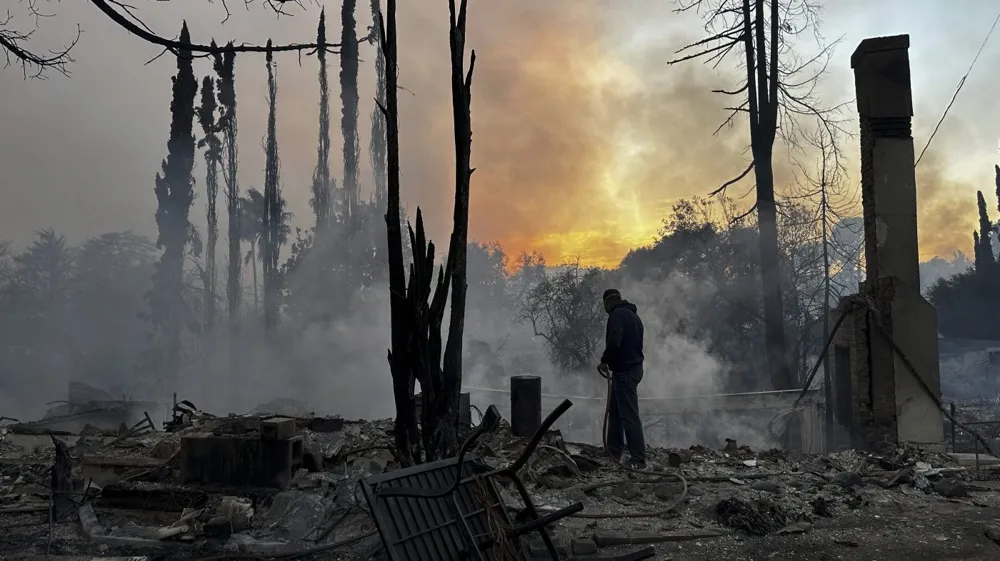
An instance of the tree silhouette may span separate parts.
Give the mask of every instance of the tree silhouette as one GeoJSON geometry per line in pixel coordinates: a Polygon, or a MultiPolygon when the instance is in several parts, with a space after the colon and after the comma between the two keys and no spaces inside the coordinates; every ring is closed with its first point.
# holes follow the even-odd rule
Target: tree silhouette
{"type": "MultiPolygon", "coordinates": [[[[156,176],[154,191],[157,199],[156,221],[158,228],[157,247],[164,250],[153,277],[153,285],[150,295],[151,318],[157,329],[155,345],[158,349],[160,376],[169,379],[177,377],[181,360],[181,330],[184,319],[184,266],[185,248],[193,229],[187,217],[194,198],[192,172],[194,163],[195,143],[193,131],[194,107],[197,85],[193,70],[191,53],[182,51],[177,58],[178,73],[173,79],[173,95],[171,103],[171,123],[167,157],[162,164],[162,172],[156,176]]],[[[189,39],[186,22],[181,29],[181,40],[189,39]]]]}
{"type": "Polygon", "coordinates": [[[268,99],[269,109],[265,144],[266,164],[261,227],[262,231],[258,243],[260,247],[264,271],[264,303],[265,333],[271,338],[278,322],[278,263],[280,248],[288,238],[288,221],[285,215],[284,202],[280,194],[280,163],[276,133],[276,111],[277,89],[275,66],[270,51],[266,58],[268,74],[268,99]]]}
{"type": "MultiPolygon", "coordinates": [[[[267,235],[269,210],[265,195],[255,187],[250,187],[245,197],[241,197],[238,204],[242,229],[242,241],[248,242],[248,249],[243,258],[243,264],[252,266],[252,281],[255,309],[259,307],[260,300],[258,291],[259,281],[257,269],[257,261],[262,258],[263,249],[267,235]]],[[[291,213],[285,210],[285,200],[279,196],[279,203],[280,209],[277,225],[277,240],[279,248],[287,243],[291,232],[291,213]]]]}
{"type": "Polygon", "coordinates": [[[218,234],[218,214],[217,210],[218,188],[218,173],[222,155],[222,144],[219,138],[216,117],[217,104],[215,94],[215,85],[212,77],[206,76],[203,80],[201,95],[201,104],[198,110],[198,117],[204,136],[198,143],[198,148],[205,148],[206,174],[206,200],[207,246],[205,262],[204,283],[205,321],[208,332],[212,329],[217,315],[216,308],[217,271],[216,263],[218,234]]]}
{"type": "Polygon", "coordinates": [[[727,187],[754,173],[756,199],[751,211],[756,210],[758,218],[762,291],[764,302],[764,333],[772,384],[775,389],[789,389],[795,385],[787,359],[782,287],[778,241],[778,212],[774,181],[773,156],[775,139],[780,134],[787,145],[794,146],[799,128],[796,121],[802,117],[818,120],[831,135],[839,126],[834,117],[838,108],[821,109],[815,100],[815,85],[829,58],[829,46],[821,46],[817,56],[803,60],[795,56],[790,39],[815,26],[818,20],[817,7],[808,0],[691,0],[681,3],[680,11],[704,10],[708,37],[682,48],[671,64],[697,59],[716,65],[734,51],[743,55],[737,64],[745,73],[739,87],[715,92],[740,99],[722,126],[733,123],[737,117],[746,116],[750,141],[751,162],[737,177],[715,190],[712,194],[724,194],[727,187]]]}
{"type": "MultiPolygon", "coordinates": [[[[316,230],[327,226],[331,216],[331,199],[335,186],[331,179],[330,170],[330,113],[328,71],[326,53],[323,49],[318,49],[318,58],[320,67],[318,76],[320,93],[319,112],[319,125],[317,149],[317,163],[313,174],[312,187],[312,198],[310,202],[316,219],[316,230]]],[[[320,15],[317,33],[317,44],[326,45],[325,9],[320,15]]]]}

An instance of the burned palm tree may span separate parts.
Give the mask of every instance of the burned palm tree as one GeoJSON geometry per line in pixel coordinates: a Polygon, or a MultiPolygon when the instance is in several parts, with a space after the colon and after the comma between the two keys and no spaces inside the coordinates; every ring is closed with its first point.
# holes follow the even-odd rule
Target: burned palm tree
{"type": "Polygon", "coordinates": [[[239,328],[239,311],[241,295],[240,285],[241,267],[241,249],[240,200],[238,178],[238,157],[236,99],[235,86],[235,53],[227,52],[214,54],[214,68],[218,76],[217,85],[220,110],[218,125],[222,135],[222,166],[224,179],[228,221],[228,249],[227,294],[228,314],[231,340],[236,338],[239,328]]]}
{"type": "Polygon", "coordinates": [[[198,143],[199,147],[205,148],[206,172],[206,190],[207,246],[204,276],[204,296],[206,331],[211,331],[216,317],[216,291],[217,283],[216,250],[218,238],[218,215],[216,206],[218,195],[218,173],[222,152],[221,142],[219,138],[215,112],[217,108],[213,79],[207,75],[203,80],[201,95],[201,104],[198,110],[198,119],[203,131],[204,136],[198,143]]]}
{"type": "Polygon", "coordinates": [[[251,266],[251,280],[253,291],[254,307],[256,311],[261,300],[258,290],[260,285],[257,264],[258,258],[263,263],[269,236],[268,231],[276,231],[273,235],[279,247],[287,243],[291,230],[290,222],[291,218],[291,213],[285,210],[286,204],[279,191],[277,206],[279,210],[277,219],[270,217],[271,209],[268,204],[266,194],[251,186],[246,192],[246,196],[239,199],[240,222],[242,227],[242,241],[247,242],[248,248],[242,260],[243,265],[251,266]]]}
{"type": "Polygon", "coordinates": [[[265,170],[264,203],[262,222],[263,235],[261,249],[264,277],[264,307],[265,333],[270,337],[277,324],[278,308],[278,261],[280,248],[283,242],[281,235],[283,204],[280,194],[279,174],[280,164],[276,134],[276,106],[277,86],[272,52],[267,52],[266,59],[268,78],[268,94],[269,112],[265,145],[266,163],[265,170]]]}

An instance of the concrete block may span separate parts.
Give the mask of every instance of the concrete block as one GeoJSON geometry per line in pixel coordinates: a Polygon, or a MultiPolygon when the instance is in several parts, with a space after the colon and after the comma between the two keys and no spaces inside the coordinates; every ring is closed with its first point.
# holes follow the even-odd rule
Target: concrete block
{"type": "Polygon", "coordinates": [[[624,532],[606,531],[600,531],[595,533],[594,540],[599,547],[607,547],[619,545],[627,545],[631,543],[631,539],[628,534],[624,532]]]}
{"type": "Polygon", "coordinates": [[[310,420],[309,425],[309,430],[321,433],[333,433],[343,430],[344,424],[344,420],[339,417],[317,417],[310,420]]]}
{"type": "Polygon", "coordinates": [[[572,541],[571,548],[573,555],[589,555],[597,552],[598,548],[597,543],[592,539],[584,538],[582,539],[576,539],[572,541]]]}
{"type": "Polygon", "coordinates": [[[302,463],[303,443],[301,436],[283,440],[267,440],[248,435],[215,435],[208,433],[196,433],[182,438],[180,451],[181,479],[183,483],[225,486],[287,488],[293,474],[302,463]]]}
{"type": "Polygon", "coordinates": [[[261,438],[267,440],[285,440],[290,439],[295,436],[296,430],[296,423],[295,419],[283,417],[273,417],[261,421],[260,430],[261,438]]]}

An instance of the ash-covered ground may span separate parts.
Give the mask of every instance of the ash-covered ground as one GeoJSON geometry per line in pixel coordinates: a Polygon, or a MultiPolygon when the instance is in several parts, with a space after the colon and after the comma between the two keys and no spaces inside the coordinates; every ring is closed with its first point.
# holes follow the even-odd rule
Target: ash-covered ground
{"type": "MultiPolygon", "coordinates": [[[[649,454],[649,474],[629,473],[608,460],[600,447],[564,441],[559,431],[550,431],[521,473],[536,506],[544,513],[580,501],[584,510],[549,527],[563,558],[620,554],[653,545],[657,559],[690,560],[840,559],[985,560],[1000,558],[1000,483],[989,458],[981,456],[978,471],[969,457],[905,447],[877,455],[848,450],[823,456],[809,456],[777,450],[755,450],[731,440],[717,448],[653,449],[649,454]]],[[[0,527],[0,558],[19,559],[136,556],[152,559],[234,559],[239,558],[384,559],[384,551],[358,483],[362,478],[396,469],[390,421],[347,421],[337,418],[316,418],[303,411],[277,411],[293,419],[304,444],[304,461],[285,489],[181,485],[179,461],[181,438],[196,433],[254,435],[269,414],[217,417],[193,409],[165,429],[147,423],[116,430],[88,426],[74,434],[54,434],[38,424],[6,425],[0,432],[0,527]],[[57,440],[66,444],[71,460],[71,491],[54,493],[52,474],[57,440]],[[50,507],[61,498],[71,501],[58,519],[50,520],[50,507]]],[[[501,466],[515,458],[525,444],[505,427],[483,438],[472,453],[488,465],[501,466]]],[[[523,508],[511,484],[501,482],[500,491],[513,517],[523,508]]],[[[527,552],[542,553],[538,538],[523,540],[527,552]]]]}

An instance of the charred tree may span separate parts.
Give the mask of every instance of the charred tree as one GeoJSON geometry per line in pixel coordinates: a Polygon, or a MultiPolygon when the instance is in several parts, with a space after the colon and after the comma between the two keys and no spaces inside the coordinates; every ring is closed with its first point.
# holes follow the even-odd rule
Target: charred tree
{"type": "Polygon", "coordinates": [[[280,194],[279,178],[280,164],[276,134],[276,104],[277,88],[274,63],[272,55],[269,51],[266,56],[266,62],[268,74],[268,99],[269,109],[265,147],[265,173],[261,252],[264,278],[264,310],[265,332],[268,337],[272,336],[278,320],[278,304],[279,288],[278,261],[281,242],[280,231],[282,222],[283,206],[280,194]]]}
{"type": "Polygon", "coordinates": [[[222,135],[222,167],[224,179],[228,222],[228,248],[227,301],[230,335],[233,342],[238,335],[241,293],[241,239],[242,235],[238,173],[238,156],[235,78],[234,70],[235,54],[230,52],[214,54],[214,68],[218,76],[217,86],[220,111],[218,125],[222,135]]]}
{"type": "Polygon", "coordinates": [[[468,72],[465,71],[465,45],[467,10],[467,0],[462,0],[457,14],[455,0],[449,0],[450,23],[451,84],[453,108],[455,155],[456,159],[453,228],[449,249],[447,266],[451,273],[451,307],[447,344],[444,354],[442,375],[436,401],[432,404],[424,403],[424,410],[435,409],[436,426],[424,424],[425,447],[429,455],[439,458],[447,457],[457,452],[457,426],[462,377],[463,342],[467,287],[468,222],[472,168],[471,163],[472,132],[471,127],[471,84],[475,61],[475,51],[471,53],[468,72]]]}
{"type": "Polygon", "coordinates": [[[206,173],[206,188],[207,248],[205,264],[205,289],[204,298],[206,331],[210,332],[214,326],[216,315],[216,295],[217,281],[216,252],[218,237],[218,216],[217,209],[218,187],[218,172],[222,153],[221,142],[219,138],[216,117],[217,106],[213,78],[206,76],[203,81],[201,93],[201,104],[198,110],[198,119],[204,135],[203,139],[198,142],[198,146],[205,149],[206,173]]]}
{"type": "Polygon", "coordinates": [[[991,233],[993,230],[993,226],[988,215],[987,206],[982,192],[977,190],[977,199],[979,218],[979,230],[978,235],[974,235],[975,247],[974,246],[975,266],[975,270],[979,272],[986,272],[997,263],[994,255],[991,238],[991,233]]]}
{"type": "Polygon", "coordinates": [[[995,179],[996,195],[998,203],[998,211],[1000,211],[1000,165],[995,165],[995,179]]]}
{"type": "Polygon", "coordinates": [[[349,226],[352,234],[358,223],[359,186],[358,181],[358,161],[360,157],[360,150],[358,138],[358,74],[359,56],[355,13],[357,0],[344,0],[342,7],[342,44],[347,45],[341,49],[340,58],[341,63],[340,78],[342,109],[341,127],[343,138],[344,175],[342,185],[344,198],[342,212],[342,217],[349,226]]]}
{"type": "Polygon", "coordinates": [[[985,268],[983,265],[982,250],[983,250],[980,236],[978,231],[974,230],[973,233],[974,265],[974,270],[978,272],[984,272],[985,268]]]}
{"type": "MultiPolygon", "coordinates": [[[[167,157],[162,164],[162,172],[156,175],[154,191],[157,201],[156,221],[158,229],[157,248],[164,250],[154,272],[150,301],[150,313],[156,329],[160,362],[160,374],[171,380],[177,376],[180,367],[181,347],[181,329],[184,319],[184,281],[183,272],[185,249],[190,230],[189,212],[194,196],[193,190],[194,182],[192,174],[196,147],[193,128],[195,114],[194,103],[198,85],[193,72],[192,53],[181,51],[177,57],[177,74],[172,80],[171,122],[167,157]]],[[[181,41],[190,41],[189,32],[185,21],[180,34],[181,41]]]]}
{"type": "MultiPolygon", "coordinates": [[[[312,193],[312,206],[316,220],[316,226],[317,230],[328,224],[331,213],[331,195],[333,191],[330,174],[330,111],[328,77],[328,69],[325,48],[321,47],[317,51],[320,67],[318,79],[320,92],[319,113],[319,126],[317,150],[317,163],[313,174],[312,193]]],[[[326,46],[325,11],[321,11],[317,34],[317,45],[326,46]]]]}
{"type": "MultiPolygon", "coordinates": [[[[858,248],[847,247],[835,232],[846,227],[844,215],[855,210],[856,192],[846,187],[846,170],[842,162],[837,158],[839,138],[820,126],[811,134],[804,136],[808,146],[807,154],[815,159],[815,168],[796,162],[802,181],[797,192],[789,193],[789,199],[801,201],[816,201],[818,208],[820,256],[822,263],[822,304],[818,314],[822,324],[822,345],[830,340],[833,321],[831,305],[835,302],[835,290],[845,288],[835,285],[834,270],[848,265],[857,258],[858,248]]],[[[831,362],[832,353],[828,348],[822,364],[823,370],[826,403],[834,403],[833,366],[831,362]]],[[[823,352],[822,347],[812,350],[807,347],[801,353],[803,370],[809,367],[806,360],[823,352]]],[[[835,423],[833,407],[826,409],[827,436],[832,439],[835,423]]],[[[797,235],[786,231],[783,237],[787,240],[794,238],[801,244],[812,244],[801,233],[797,235]]],[[[789,283],[792,300],[796,300],[801,291],[802,281],[789,283]]],[[[793,276],[796,269],[803,269],[802,265],[797,265],[793,249],[788,260],[793,276]]],[[[809,301],[813,300],[814,295],[807,295],[804,313],[811,315],[809,301]]],[[[816,257],[807,253],[804,262],[811,261],[816,257]]],[[[792,222],[809,222],[804,218],[792,222]]],[[[802,324],[811,327],[811,322],[807,321],[802,324]]],[[[805,327],[806,332],[812,331],[810,327],[805,327]]]]}
{"type": "MultiPolygon", "coordinates": [[[[369,150],[373,176],[373,186],[372,199],[378,212],[384,213],[386,209],[387,199],[386,170],[386,123],[384,114],[380,110],[378,106],[384,106],[386,102],[385,55],[380,45],[377,49],[375,62],[376,74],[376,87],[375,98],[378,105],[371,112],[371,134],[369,150]]],[[[371,0],[372,15],[374,24],[377,25],[380,17],[380,0],[371,0]]]]}
{"type": "MultiPolygon", "coordinates": [[[[391,337],[388,359],[392,381],[396,415],[394,426],[395,443],[401,464],[405,466],[421,462],[419,435],[415,413],[414,392],[415,375],[409,352],[410,333],[413,328],[408,300],[402,241],[400,210],[399,137],[398,119],[397,72],[397,37],[395,12],[396,0],[387,0],[385,16],[379,19],[381,49],[386,61],[384,68],[386,86],[386,101],[378,108],[383,112],[386,123],[387,170],[387,207],[385,217],[386,224],[390,303],[391,337]]],[[[413,255],[420,255],[415,247],[413,255]]]]}
{"type": "Polygon", "coordinates": [[[450,0],[450,37],[455,136],[456,172],[454,222],[448,255],[435,280],[434,245],[426,238],[421,209],[417,209],[416,228],[408,228],[414,259],[405,285],[399,200],[399,159],[396,60],[395,0],[388,0],[387,16],[380,28],[386,60],[386,103],[383,108],[387,126],[387,231],[392,329],[392,346],[389,356],[397,414],[395,429],[398,452],[404,465],[454,456],[458,446],[457,424],[462,372],[462,339],[464,328],[468,215],[471,168],[471,121],[470,117],[471,81],[475,57],[473,51],[467,74],[464,68],[466,1],[462,0],[457,12],[454,0],[450,0]],[[453,292],[447,347],[443,343],[441,330],[449,289],[453,292]],[[414,411],[414,389],[416,381],[420,383],[422,397],[421,434],[417,429],[414,411]]]}
{"type": "Polygon", "coordinates": [[[238,178],[238,149],[237,134],[238,130],[235,85],[235,52],[214,53],[214,69],[218,77],[217,85],[220,114],[218,122],[222,137],[223,158],[222,165],[226,193],[226,205],[228,221],[228,257],[226,297],[228,317],[229,345],[228,351],[230,383],[234,393],[238,392],[239,365],[240,355],[238,348],[240,325],[241,279],[241,239],[243,235],[241,222],[240,193],[238,178]]]}
{"type": "Polygon", "coordinates": [[[840,108],[820,109],[813,98],[816,78],[824,69],[830,50],[825,45],[816,56],[804,61],[796,60],[788,46],[788,36],[801,33],[817,23],[816,7],[807,0],[687,0],[680,5],[682,11],[706,8],[710,16],[705,26],[715,33],[680,50],[680,58],[672,59],[671,64],[700,58],[716,64],[734,50],[743,55],[738,64],[745,73],[740,87],[716,92],[746,99],[734,106],[724,125],[732,123],[738,116],[747,116],[752,160],[742,173],[711,194],[724,194],[726,188],[754,172],[756,197],[753,209],[758,215],[760,261],[764,317],[764,332],[772,388],[791,389],[796,384],[788,361],[778,232],[773,160],[774,144],[779,131],[787,144],[794,145],[793,135],[798,131],[796,118],[807,117],[817,119],[831,135],[840,130],[831,117],[840,108]],[[806,77],[813,65],[819,66],[815,74],[806,77]]]}

